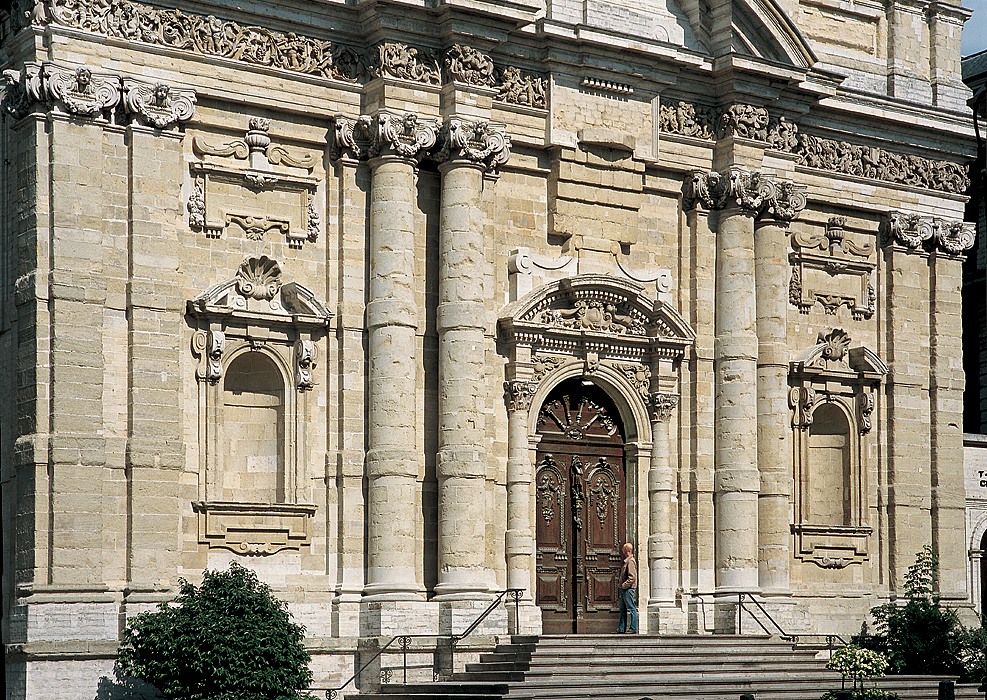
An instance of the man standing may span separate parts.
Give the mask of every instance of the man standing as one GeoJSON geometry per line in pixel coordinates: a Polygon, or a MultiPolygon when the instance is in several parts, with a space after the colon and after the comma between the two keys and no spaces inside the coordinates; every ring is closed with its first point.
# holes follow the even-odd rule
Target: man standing
{"type": "Polygon", "coordinates": [[[634,634],[638,632],[638,620],[635,599],[635,592],[637,580],[636,562],[633,553],[633,544],[625,543],[622,547],[624,559],[618,579],[620,590],[620,619],[617,633],[623,633],[634,634]]]}

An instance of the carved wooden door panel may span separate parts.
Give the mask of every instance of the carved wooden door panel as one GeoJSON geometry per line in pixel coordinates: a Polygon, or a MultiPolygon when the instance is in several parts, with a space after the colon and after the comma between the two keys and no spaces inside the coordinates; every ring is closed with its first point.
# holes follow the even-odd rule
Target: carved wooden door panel
{"type": "Polygon", "coordinates": [[[619,612],[617,580],[622,560],[620,549],[625,537],[625,504],[624,437],[616,409],[607,395],[596,386],[585,386],[577,379],[563,383],[549,397],[541,409],[538,421],[539,442],[535,479],[537,498],[537,580],[536,601],[542,609],[544,634],[609,633],[617,628],[619,612]]]}

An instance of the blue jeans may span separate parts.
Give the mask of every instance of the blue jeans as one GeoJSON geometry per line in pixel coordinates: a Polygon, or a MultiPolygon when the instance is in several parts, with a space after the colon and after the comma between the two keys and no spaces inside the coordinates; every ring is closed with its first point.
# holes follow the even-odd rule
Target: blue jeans
{"type": "Polygon", "coordinates": [[[637,611],[635,603],[635,589],[620,589],[620,621],[618,627],[618,633],[622,633],[626,630],[633,632],[638,632],[638,622],[637,611]]]}

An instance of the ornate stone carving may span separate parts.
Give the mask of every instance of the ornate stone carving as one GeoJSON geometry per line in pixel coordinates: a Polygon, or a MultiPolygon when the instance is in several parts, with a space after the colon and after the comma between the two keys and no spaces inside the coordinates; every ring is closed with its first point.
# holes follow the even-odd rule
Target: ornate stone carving
{"type": "Polygon", "coordinates": [[[625,376],[631,385],[643,398],[648,399],[652,373],[650,368],[646,364],[636,363],[612,362],[611,365],[625,376]]]}
{"type": "Polygon", "coordinates": [[[436,157],[439,162],[460,158],[464,158],[477,163],[483,164],[485,171],[493,173],[510,158],[511,139],[505,132],[506,125],[500,124],[492,124],[483,120],[470,120],[454,117],[443,124],[438,140],[441,145],[436,157]]]}
{"type": "Polygon", "coordinates": [[[96,74],[86,66],[67,68],[51,63],[45,62],[42,67],[43,87],[47,98],[53,101],[65,112],[81,116],[96,116],[113,109],[120,103],[120,77],[112,74],[96,74]]]}
{"type": "Polygon", "coordinates": [[[533,364],[533,378],[535,382],[539,382],[550,372],[567,362],[567,358],[561,355],[540,354],[532,358],[533,364]]]}
{"type": "Polygon", "coordinates": [[[747,104],[730,105],[719,117],[716,134],[718,138],[733,136],[761,141],[767,141],[769,116],[767,109],[747,104]]]}
{"type": "Polygon", "coordinates": [[[858,425],[858,430],[862,435],[869,433],[872,428],[872,417],[875,407],[875,399],[873,393],[868,391],[863,391],[857,395],[858,425]]]}
{"type": "Polygon", "coordinates": [[[693,171],[686,177],[683,188],[683,209],[687,211],[693,210],[701,204],[705,209],[710,210],[722,209],[728,201],[730,192],[730,184],[729,179],[723,177],[715,171],[707,172],[693,171]]]}
{"type": "Polygon", "coordinates": [[[470,46],[456,44],[449,48],[443,56],[443,64],[447,80],[482,86],[491,86],[495,84],[496,80],[494,63],[491,57],[470,46]]]}
{"type": "Polygon", "coordinates": [[[436,123],[431,119],[421,120],[413,113],[396,114],[381,112],[374,116],[371,124],[372,136],[371,157],[391,153],[406,158],[420,160],[435,143],[437,136],[436,123]]]}
{"type": "Polygon", "coordinates": [[[0,92],[0,107],[4,113],[9,114],[17,120],[30,112],[32,105],[42,99],[41,80],[41,65],[36,63],[25,63],[22,71],[6,70],[2,72],[2,92],[0,92]]]}
{"type": "Polygon", "coordinates": [[[849,334],[845,330],[838,328],[824,330],[818,333],[817,339],[817,343],[822,346],[821,357],[825,360],[833,362],[837,362],[842,361],[851,341],[849,334]]]}
{"type": "Polygon", "coordinates": [[[648,405],[652,422],[666,422],[670,419],[672,412],[678,404],[680,399],[678,395],[665,392],[654,392],[649,395],[649,400],[648,405]]]}
{"type": "Polygon", "coordinates": [[[683,208],[688,211],[701,204],[708,210],[724,209],[732,203],[741,208],[744,212],[755,215],[763,209],[766,203],[772,199],[775,189],[773,181],[762,177],[761,173],[732,167],[726,174],[711,172],[693,171],[686,178],[683,189],[683,208]]]}
{"type": "Polygon", "coordinates": [[[170,47],[207,55],[218,56],[251,64],[267,66],[339,80],[354,82],[363,74],[363,62],[353,49],[332,42],[301,36],[293,32],[281,33],[257,26],[245,26],[213,16],[192,15],[173,9],[158,9],[127,0],[109,3],[98,0],[44,0],[48,12],[36,12],[32,24],[52,23],[123,39],[170,47]]]}
{"type": "Polygon", "coordinates": [[[525,411],[529,410],[532,397],[537,388],[537,382],[515,381],[504,382],[504,398],[508,413],[516,411],[525,411]]]}
{"type": "Polygon", "coordinates": [[[847,307],[855,319],[868,319],[872,317],[876,308],[876,295],[870,277],[876,264],[870,260],[874,252],[874,243],[859,244],[847,236],[844,227],[846,223],[842,217],[830,217],[824,233],[807,229],[794,233],[791,238],[793,252],[789,255],[793,266],[789,291],[791,303],[799,307],[801,313],[807,313],[818,302],[829,315],[836,315],[841,307],[847,307]],[[844,279],[833,281],[835,277],[857,277],[858,294],[849,293],[844,279]]]}
{"type": "Polygon", "coordinates": [[[673,105],[661,105],[659,112],[659,129],[664,132],[703,139],[713,139],[716,125],[716,116],[714,110],[708,107],[698,106],[680,101],[673,105]]]}
{"type": "Polygon", "coordinates": [[[179,123],[189,121],[194,114],[196,97],[193,91],[173,90],[168,84],[161,82],[151,84],[138,81],[131,78],[123,78],[124,104],[128,112],[136,115],[141,122],[159,129],[167,129],[179,123]]]}
{"type": "Polygon", "coordinates": [[[775,219],[785,222],[789,222],[796,219],[804,209],[807,202],[805,192],[808,186],[796,184],[790,181],[775,182],[762,177],[762,182],[770,183],[771,191],[766,202],[766,208],[771,211],[775,219]]]}
{"type": "Polygon", "coordinates": [[[822,138],[798,132],[798,126],[782,117],[771,118],[762,108],[749,105],[735,105],[720,113],[716,120],[717,128],[715,134],[706,134],[705,121],[712,109],[681,102],[675,107],[661,107],[659,127],[663,132],[693,135],[703,138],[722,137],[729,134],[766,141],[771,148],[796,155],[798,164],[847,175],[959,194],[965,193],[970,183],[967,165],[945,161],[937,161],[910,154],[898,154],[879,148],[822,138]]]}
{"type": "Polygon", "coordinates": [[[282,285],[282,273],[278,262],[264,255],[247,257],[241,264],[236,274],[236,287],[238,292],[245,297],[260,300],[270,300],[276,296],[282,285]]]}
{"type": "Polygon", "coordinates": [[[542,315],[541,322],[565,328],[582,329],[621,334],[645,335],[645,328],[642,320],[620,312],[615,305],[598,300],[579,299],[574,301],[571,308],[557,308],[546,310],[542,315]]]}
{"type": "Polygon", "coordinates": [[[190,228],[201,230],[209,237],[218,238],[233,224],[237,224],[250,240],[261,240],[267,231],[276,230],[283,234],[291,247],[301,247],[303,243],[317,241],[322,219],[316,205],[317,178],[288,171],[274,171],[273,166],[282,164],[308,170],[314,169],[318,161],[314,155],[290,150],[273,142],[269,134],[270,120],[253,116],[249,121],[244,138],[218,143],[211,142],[196,134],[192,141],[193,152],[204,159],[190,164],[195,180],[188,204],[190,228]],[[229,201],[231,195],[249,201],[252,212],[226,211],[220,208],[222,201],[229,201]],[[216,159],[249,160],[246,168],[232,166],[216,159]]]}
{"type": "Polygon", "coordinates": [[[300,391],[306,391],[311,390],[314,386],[313,370],[316,364],[317,352],[317,347],[311,339],[300,339],[295,342],[293,355],[294,359],[295,379],[296,388],[300,391]]]}
{"type": "Polygon", "coordinates": [[[200,357],[200,364],[196,371],[197,378],[208,382],[214,385],[222,378],[223,372],[222,356],[225,351],[226,342],[225,335],[221,330],[207,330],[205,331],[197,331],[193,334],[192,343],[193,352],[200,357]]]}
{"type": "Polygon", "coordinates": [[[435,85],[441,84],[441,76],[439,62],[432,53],[425,49],[394,42],[385,42],[375,47],[371,58],[370,71],[376,77],[388,77],[435,85]]]}
{"type": "Polygon", "coordinates": [[[342,158],[357,160],[368,158],[372,143],[372,117],[364,115],[354,118],[337,113],[333,118],[333,139],[330,149],[330,159],[334,162],[342,158]]]}
{"type": "Polygon", "coordinates": [[[546,96],[546,79],[522,72],[520,68],[513,66],[506,66],[500,76],[497,99],[508,103],[541,109],[545,109],[547,105],[546,96]]]}
{"type": "Polygon", "coordinates": [[[976,225],[971,223],[903,213],[898,211],[891,211],[888,215],[887,231],[889,239],[897,242],[911,249],[924,245],[936,246],[945,252],[952,255],[960,254],[971,248],[975,241],[976,225]]]}
{"type": "Polygon", "coordinates": [[[793,387],[789,393],[789,405],[793,410],[792,426],[797,428],[805,430],[811,425],[813,417],[812,414],[812,409],[815,403],[816,393],[814,389],[810,387],[793,387]]]}

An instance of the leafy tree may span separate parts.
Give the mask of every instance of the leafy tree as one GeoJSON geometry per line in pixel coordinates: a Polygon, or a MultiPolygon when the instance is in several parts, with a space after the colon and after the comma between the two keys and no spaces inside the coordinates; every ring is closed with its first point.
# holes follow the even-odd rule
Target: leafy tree
{"type": "Polygon", "coordinates": [[[138,678],[154,685],[170,700],[298,700],[298,690],[308,688],[312,678],[308,665],[311,657],[302,646],[304,627],[291,622],[286,603],[274,597],[269,586],[260,582],[253,571],[232,562],[228,571],[206,571],[200,588],[182,580],[179,595],[173,604],[162,603],[155,612],[145,612],[132,619],[125,630],[116,669],[117,675],[138,678]]]}
{"type": "Polygon", "coordinates": [[[942,604],[936,592],[938,581],[938,561],[936,555],[927,544],[916,556],[916,560],[905,576],[904,587],[907,600],[904,605],[891,602],[872,608],[871,613],[875,620],[878,633],[875,646],[886,654],[894,672],[913,674],[948,674],[963,675],[963,666],[960,660],[964,645],[964,630],[955,611],[942,604]]]}

